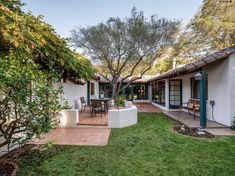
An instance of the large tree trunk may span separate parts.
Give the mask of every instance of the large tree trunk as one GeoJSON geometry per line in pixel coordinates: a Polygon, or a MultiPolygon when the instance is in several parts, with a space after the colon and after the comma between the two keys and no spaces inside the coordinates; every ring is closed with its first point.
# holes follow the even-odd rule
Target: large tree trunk
{"type": "Polygon", "coordinates": [[[112,99],[116,100],[114,99],[116,99],[116,94],[118,83],[116,82],[115,81],[112,85],[112,99]]]}
{"type": "Polygon", "coordinates": [[[111,85],[113,86],[112,89],[112,99],[114,99],[115,100],[119,94],[120,90],[121,90],[122,82],[119,83],[118,81],[115,82],[111,85]]]}

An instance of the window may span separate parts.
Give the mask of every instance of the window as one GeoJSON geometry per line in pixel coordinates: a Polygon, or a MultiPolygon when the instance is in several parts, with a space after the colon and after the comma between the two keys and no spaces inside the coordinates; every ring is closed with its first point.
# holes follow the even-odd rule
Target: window
{"type": "Polygon", "coordinates": [[[95,86],[94,83],[91,82],[90,85],[91,89],[91,93],[89,94],[94,95],[95,90],[95,86]]]}
{"type": "Polygon", "coordinates": [[[165,106],[165,81],[161,81],[157,82],[153,82],[152,85],[152,102],[165,106]]]}
{"type": "MultiPolygon", "coordinates": [[[[200,82],[199,80],[195,80],[195,77],[192,77],[191,80],[191,98],[198,99],[200,99],[200,82]]],[[[208,98],[208,80],[206,80],[206,92],[207,90],[206,95],[207,100],[208,98]]]]}
{"type": "Polygon", "coordinates": [[[145,91],[145,85],[143,84],[135,84],[137,85],[133,85],[133,99],[136,100],[141,100],[146,99],[146,94],[145,93],[146,89],[145,91]]]}
{"type": "Polygon", "coordinates": [[[169,105],[170,109],[176,109],[180,108],[180,106],[182,103],[182,81],[180,80],[169,80],[169,105]]]}
{"type": "Polygon", "coordinates": [[[100,83],[99,88],[100,90],[98,91],[104,91],[104,97],[107,98],[111,98],[112,96],[112,88],[111,84],[107,83],[100,83]]]}

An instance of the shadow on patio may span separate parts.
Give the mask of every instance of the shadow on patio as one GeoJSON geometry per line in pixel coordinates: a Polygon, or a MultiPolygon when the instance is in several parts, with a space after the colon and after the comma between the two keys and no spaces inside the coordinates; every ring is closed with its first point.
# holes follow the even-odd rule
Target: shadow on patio
{"type": "MultiPolygon", "coordinates": [[[[174,111],[164,111],[163,113],[168,116],[177,121],[178,121],[183,124],[191,128],[199,128],[200,126],[200,118],[198,117],[197,116],[194,120],[193,116],[186,112],[174,111]]],[[[228,127],[224,125],[218,123],[207,119],[207,126],[204,130],[216,136],[235,136],[235,131],[234,131],[228,127]]]]}

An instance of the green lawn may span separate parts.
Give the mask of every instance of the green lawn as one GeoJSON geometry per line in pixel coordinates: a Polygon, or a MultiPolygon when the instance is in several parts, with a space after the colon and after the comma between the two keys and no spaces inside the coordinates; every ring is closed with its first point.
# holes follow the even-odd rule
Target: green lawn
{"type": "Polygon", "coordinates": [[[168,175],[190,175],[201,176],[210,175],[235,175],[235,137],[226,137],[214,139],[200,139],[184,136],[176,133],[172,130],[174,122],[162,114],[150,114],[140,113],[139,118],[138,125],[121,129],[112,129],[111,136],[107,147],[82,147],[76,146],[72,147],[66,146],[55,147],[40,154],[28,154],[20,161],[21,169],[19,175],[70,175],[92,175],[96,176],[101,175],[118,175],[122,176],[131,175],[168,175]]]}

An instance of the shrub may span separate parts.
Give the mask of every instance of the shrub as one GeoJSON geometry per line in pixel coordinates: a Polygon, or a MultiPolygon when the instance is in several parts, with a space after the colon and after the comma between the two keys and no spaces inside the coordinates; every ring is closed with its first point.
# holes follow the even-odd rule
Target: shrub
{"type": "Polygon", "coordinates": [[[235,115],[233,118],[233,122],[232,129],[235,130],[235,115]]]}
{"type": "Polygon", "coordinates": [[[126,100],[125,96],[121,95],[117,96],[117,97],[115,101],[115,105],[118,106],[125,106],[125,98],[126,100]]]}
{"type": "Polygon", "coordinates": [[[65,100],[63,105],[62,108],[63,109],[72,109],[72,106],[70,106],[68,101],[66,100],[65,100]]]}
{"type": "Polygon", "coordinates": [[[45,72],[41,70],[39,66],[34,63],[27,54],[17,51],[11,50],[9,56],[0,56],[0,75],[1,79],[0,86],[0,136],[2,139],[0,143],[0,147],[7,145],[10,146],[16,143],[23,144],[29,139],[35,136],[37,137],[53,128],[56,124],[55,114],[60,108],[58,95],[62,91],[54,89],[52,83],[57,77],[56,73],[51,71],[45,72]]]}

